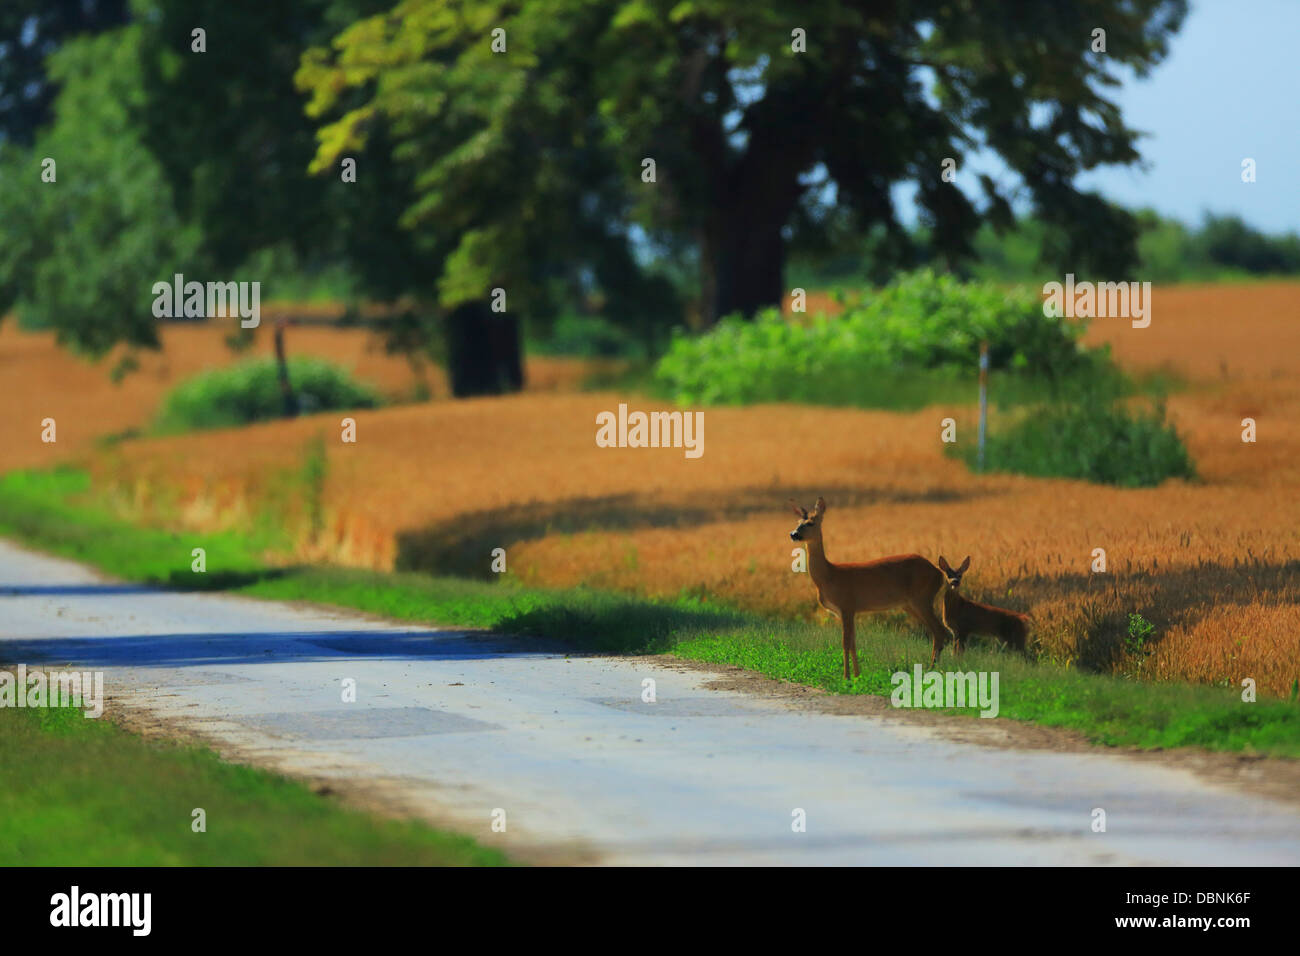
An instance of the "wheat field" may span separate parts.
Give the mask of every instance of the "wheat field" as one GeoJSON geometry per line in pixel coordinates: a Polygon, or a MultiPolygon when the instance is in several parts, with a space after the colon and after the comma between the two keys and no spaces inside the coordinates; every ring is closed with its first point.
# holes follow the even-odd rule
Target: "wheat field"
{"type": "MultiPolygon", "coordinates": [[[[224,342],[235,328],[234,322],[164,325],[160,331],[162,350],[139,350],[139,368],[114,385],[109,372],[125,352],[119,349],[95,363],[57,347],[53,332],[25,333],[11,320],[0,325],[0,384],[5,390],[8,413],[0,418],[0,471],[66,461],[89,452],[99,439],[147,428],[167,391],[203,370],[227,366],[245,357],[272,356],[274,306],[267,307],[249,350],[237,355],[224,342]],[[41,420],[55,418],[57,442],[41,443],[41,420]]],[[[332,360],[373,385],[389,400],[408,400],[419,392],[440,400],[450,395],[446,375],[435,365],[412,366],[403,356],[386,354],[382,338],[362,328],[303,326],[286,329],[287,353],[332,360]]],[[[592,372],[593,363],[576,359],[533,357],[525,364],[529,392],[573,390],[592,372]]]]}
{"type": "MultiPolygon", "coordinates": [[[[1268,693],[1287,694],[1300,666],[1300,283],[1157,288],[1151,327],[1136,331],[1120,320],[1096,320],[1088,338],[1107,343],[1125,367],[1172,369],[1189,382],[1167,404],[1200,472],[1198,480],[1133,491],[1072,481],[974,474],[942,453],[939,420],[949,415],[970,423],[974,406],[936,406],[912,413],[779,406],[706,410],[703,457],[689,461],[680,449],[609,449],[595,446],[596,415],[623,402],[647,411],[663,404],[630,394],[545,390],[502,398],[412,404],[356,413],[358,443],[341,444],[337,414],[233,430],[126,442],[99,450],[86,436],[145,422],[163,391],[149,365],[117,392],[63,389],[59,436],[72,435],[71,457],[86,462],[123,514],[205,530],[256,525],[271,511],[292,530],[292,560],[320,560],[381,569],[399,567],[488,577],[492,548],[506,548],[509,575],[540,586],[590,585],[652,596],[694,595],[786,616],[818,613],[808,579],[792,572],[787,497],[830,502],[824,532],[831,560],[862,560],[906,551],[973,561],[964,586],[975,597],[1032,614],[1041,646],[1052,658],[1149,678],[1235,684],[1250,676],[1268,693]],[[328,468],[322,496],[324,526],[311,526],[304,503],[284,495],[316,435],[324,435],[328,468]],[[1124,644],[1130,613],[1156,626],[1150,650],[1138,653],[1124,644]],[[1240,440],[1245,416],[1257,419],[1258,442],[1240,440]],[[1107,571],[1091,572],[1096,548],[1105,550],[1107,571]]],[[[68,367],[51,345],[7,332],[0,336],[0,369],[38,387],[31,370],[68,367]]],[[[163,362],[169,381],[200,365],[202,330],[169,330],[163,362]]],[[[354,346],[357,373],[399,391],[408,384],[406,364],[354,346]]],[[[40,456],[9,434],[5,449],[10,464],[38,464],[40,456]]],[[[27,393],[23,413],[38,418],[39,395],[27,393]]]]}

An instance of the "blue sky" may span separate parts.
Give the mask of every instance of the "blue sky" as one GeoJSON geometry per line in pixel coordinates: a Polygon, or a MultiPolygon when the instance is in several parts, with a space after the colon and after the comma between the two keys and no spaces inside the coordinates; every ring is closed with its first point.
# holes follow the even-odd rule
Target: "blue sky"
{"type": "Polygon", "coordinates": [[[1300,231],[1300,0],[1200,0],[1194,3],[1182,30],[1172,39],[1170,56],[1144,80],[1129,80],[1116,97],[1129,125],[1152,134],[1140,145],[1150,171],[1104,169],[1079,177],[1079,183],[1098,190],[1125,205],[1148,205],[1187,222],[1198,221],[1203,210],[1238,214],[1252,225],[1270,232],[1300,231]],[[1241,183],[1241,160],[1247,156],[1257,160],[1257,182],[1241,183]]]}
{"type": "MultiPolygon", "coordinates": [[[[1181,30],[1172,38],[1169,56],[1143,80],[1126,73],[1124,85],[1109,95],[1119,104],[1128,126],[1149,134],[1138,143],[1146,167],[1106,167],[1079,176],[1077,183],[1130,207],[1146,206],[1190,224],[1199,223],[1204,212],[1240,215],[1246,222],[1268,232],[1300,231],[1300,0],[1195,0],[1181,30]],[[1248,157],[1256,161],[1256,183],[1241,182],[1241,162],[1248,157]]],[[[993,157],[977,154],[968,162],[971,172],[988,172],[1001,182],[1008,182],[1005,168],[993,157]]],[[[902,187],[896,196],[901,213],[912,222],[911,187],[902,187]]],[[[964,178],[958,173],[958,184],[975,196],[974,175],[964,178]]]]}

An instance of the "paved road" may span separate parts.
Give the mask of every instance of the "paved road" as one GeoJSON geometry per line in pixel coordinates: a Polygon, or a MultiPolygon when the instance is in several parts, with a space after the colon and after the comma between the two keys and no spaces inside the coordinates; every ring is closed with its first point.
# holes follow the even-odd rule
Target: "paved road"
{"type": "Polygon", "coordinates": [[[1300,814],[1278,803],[1210,785],[1184,771],[1103,755],[998,750],[948,742],[901,722],[793,710],[785,703],[703,688],[710,675],[644,660],[531,652],[501,640],[227,596],[162,592],[107,582],[83,567],[0,543],[0,662],[102,669],[109,687],[166,720],[197,728],[260,762],[338,781],[379,779],[416,811],[528,858],[567,858],[572,852],[620,864],[1300,864],[1300,814]],[[1092,808],[1107,810],[1107,833],[1091,832],[1092,808]],[[642,703],[642,680],[656,680],[657,703],[642,703]],[[357,681],[356,703],[341,701],[345,678],[357,681]],[[505,810],[506,833],[491,831],[492,813],[505,810]],[[796,807],[806,813],[806,833],[791,830],[796,807]]]}

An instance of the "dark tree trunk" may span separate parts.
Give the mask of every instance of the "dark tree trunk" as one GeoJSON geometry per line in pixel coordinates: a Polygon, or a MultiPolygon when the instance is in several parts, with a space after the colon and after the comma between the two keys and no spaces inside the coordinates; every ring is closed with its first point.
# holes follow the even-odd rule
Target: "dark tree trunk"
{"type": "Polygon", "coordinates": [[[697,240],[700,257],[700,313],[699,318],[701,327],[707,329],[716,323],[722,316],[717,312],[718,302],[717,292],[718,282],[718,257],[720,253],[718,236],[712,228],[705,228],[698,231],[697,240]]]}
{"type": "Polygon", "coordinates": [[[446,318],[448,366],[452,392],[455,397],[498,394],[521,390],[524,382],[520,324],[514,314],[493,312],[486,302],[472,302],[457,307],[446,318]]]}
{"type": "Polygon", "coordinates": [[[794,210],[800,194],[797,165],[789,164],[787,156],[772,164],[765,154],[751,154],[734,172],[701,234],[701,285],[703,322],[706,327],[736,311],[748,318],[761,308],[781,306],[785,296],[784,275],[786,244],[782,231],[794,210]]]}
{"type": "Polygon", "coordinates": [[[742,215],[736,225],[722,238],[716,281],[715,314],[720,318],[736,311],[749,318],[762,307],[780,306],[784,297],[783,278],[785,251],[780,222],[751,222],[742,215]]]}
{"type": "Polygon", "coordinates": [[[784,271],[787,244],[782,231],[790,221],[804,191],[799,175],[813,162],[827,122],[827,99],[815,88],[769,88],[762,104],[745,112],[744,125],[750,139],[743,155],[736,157],[728,147],[719,116],[706,117],[692,131],[692,144],[704,167],[711,207],[701,230],[700,250],[702,317],[706,326],[735,311],[749,318],[761,308],[781,306],[785,298],[784,271]]]}

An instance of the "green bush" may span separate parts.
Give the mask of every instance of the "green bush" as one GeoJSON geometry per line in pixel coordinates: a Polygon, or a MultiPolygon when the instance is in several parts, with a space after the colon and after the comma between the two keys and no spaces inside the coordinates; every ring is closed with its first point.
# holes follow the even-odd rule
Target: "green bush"
{"type": "MultiPolygon", "coordinates": [[[[1008,430],[989,434],[986,443],[986,469],[1043,477],[1063,477],[1128,487],[1154,486],[1169,478],[1195,478],[1195,471],[1186,448],[1159,405],[1151,412],[1132,411],[1113,401],[1087,397],[1075,403],[1036,409],[1008,430]]],[[[974,464],[977,453],[973,443],[956,449],[954,453],[974,464]]]]}
{"type": "Polygon", "coordinates": [[[587,358],[636,357],[644,351],[643,347],[623,328],[602,317],[567,314],[557,319],[547,338],[535,343],[532,350],[538,354],[587,358]]]}
{"type": "MultiPolygon", "coordinates": [[[[258,358],[204,373],[176,387],[165,399],[156,422],[156,428],[162,432],[237,426],[282,417],[283,403],[276,362],[269,358],[258,358]]],[[[288,363],[290,381],[300,411],[304,413],[342,409],[371,408],[380,404],[379,394],[368,385],[356,381],[344,370],[328,362],[313,358],[291,358],[288,363]]]]}
{"type": "Polygon", "coordinates": [[[899,378],[918,370],[938,373],[939,379],[970,378],[976,373],[980,341],[989,341],[991,366],[1052,379],[1089,369],[1098,359],[1079,345],[1083,324],[1044,316],[1041,299],[1028,289],[1008,290],[989,282],[963,283],[951,277],[923,271],[903,276],[834,317],[818,315],[805,322],[785,318],[776,308],[761,312],[751,321],[729,316],[703,336],[677,336],[655,370],[658,381],[682,404],[738,404],[762,401],[802,401],[863,404],[853,401],[853,389],[871,379],[899,378]]]}

